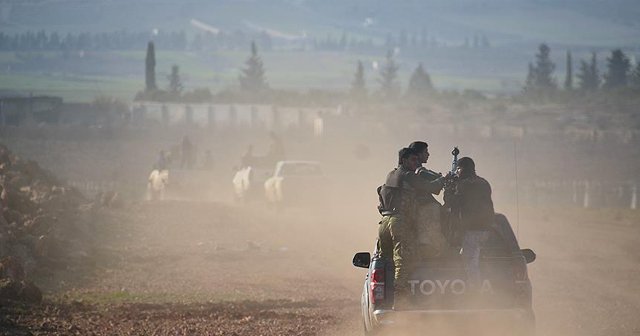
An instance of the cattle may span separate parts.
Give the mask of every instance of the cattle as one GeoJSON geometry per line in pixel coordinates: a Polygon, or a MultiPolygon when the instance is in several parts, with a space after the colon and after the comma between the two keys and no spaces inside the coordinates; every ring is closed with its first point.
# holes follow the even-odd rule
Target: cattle
{"type": "Polygon", "coordinates": [[[159,200],[164,200],[165,196],[165,192],[167,185],[169,181],[169,171],[165,169],[162,170],[154,169],[151,173],[148,179],[148,200],[152,201],[159,200]]]}
{"type": "Polygon", "coordinates": [[[234,187],[234,191],[235,199],[240,202],[243,202],[247,200],[249,191],[252,186],[252,179],[253,175],[252,172],[253,168],[249,166],[238,170],[233,177],[232,182],[234,187]]]}

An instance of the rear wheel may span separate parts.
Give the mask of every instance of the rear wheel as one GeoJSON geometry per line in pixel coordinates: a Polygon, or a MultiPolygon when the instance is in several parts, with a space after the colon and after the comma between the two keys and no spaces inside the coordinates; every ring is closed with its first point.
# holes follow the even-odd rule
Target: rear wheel
{"type": "Polygon", "coordinates": [[[536,322],[535,315],[532,311],[527,314],[528,315],[523,323],[523,324],[520,329],[520,335],[525,336],[535,336],[536,334],[536,322]]]}
{"type": "Polygon", "coordinates": [[[374,329],[371,322],[371,316],[369,313],[366,294],[366,281],[365,283],[365,292],[363,292],[362,301],[362,316],[364,335],[367,336],[376,336],[380,335],[379,329],[374,329]]]}
{"type": "Polygon", "coordinates": [[[531,312],[527,312],[525,316],[517,321],[514,321],[510,324],[511,330],[503,335],[524,336],[536,336],[536,325],[535,316],[532,310],[531,312]]]}
{"type": "Polygon", "coordinates": [[[362,325],[364,325],[364,335],[367,336],[376,336],[380,335],[380,331],[376,329],[369,329],[366,324],[366,322],[362,325]]]}

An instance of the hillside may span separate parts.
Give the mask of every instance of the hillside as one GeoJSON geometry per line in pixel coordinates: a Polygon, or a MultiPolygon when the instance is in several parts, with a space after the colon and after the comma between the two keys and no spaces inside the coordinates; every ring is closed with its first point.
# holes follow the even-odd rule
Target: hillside
{"type": "Polygon", "coordinates": [[[207,87],[214,91],[237,86],[237,76],[246,59],[250,40],[258,39],[269,83],[273,88],[301,90],[315,89],[342,90],[349,88],[358,59],[365,63],[368,86],[372,90],[377,88],[377,65],[382,63],[387,49],[395,49],[400,68],[399,84],[405,87],[412,71],[422,62],[439,90],[459,90],[472,89],[490,94],[517,93],[522,89],[528,63],[532,61],[538,45],[543,42],[550,44],[558,80],[564,76],[565,51],[572,50],[575,68],[597,50],[601,70],[611,49],[622,47],[632,60],[636,60],[640,25],[635,18],[640,12],[640,3],[628,0],[605,1],[589,0],[578,3],[566,0],[481,0],[440,0],[391,2],[380,0],[273,0],[269,1],[247,0],[185,0],[90,1],[86,0],[31,0],[27,1],[3,1],[0,5],[0,31],[7,36],[42,31],[63,41],[71,34],[78,40],[85,33],[135,36],[135,43],[119,49],[97,40],[90,49],[84,47],[23,50],[5,46],[0,53],[0,91],[62,96],[66,101],[91,101],[96,95],[112,95],[129,101],[142,86],[144,53],[147,41],[156,40],[158,83],[164,88],[167,74],[173,64],[179,65],[186,89],[207,87]],[[182,36],[182,48],[168,45],[166,36],[182,36]],[[268,35],[268,48],[259,40],[268,35]],[[206,32],[221,32],[217,36],[206,32]]]}
{"type": "Polygon", "coordinates": [[[346,1],[290,0],[259,1],[253,0],[238,1],[234,0],[209,1],[199,0],[177,1],[173,0],[153,1],[147,0],[127,1],[123,0],[101,1],[71,0],[53,0],[49,1],[4,1],[1,7],[0,27],[6,32],[40,29],[64,32],[129,30],[134,31],[157,29],[168,30],[195,30],[190,24],[191,19],[196,19],[223,30],[250,30],[273,29],[287,34],[324,36],[328,32],[340,33],[344,31],[355,34],[383,38],[385,34],[403,29],[410,32],[425,29],[452,43],[459,43],[467,36],[481,32],[486,34],[498,43],[537,43],[543,40],[553,43],[603,47],[636,45],[640,26],[636,19],[640,11],[638,2],[627,0],[605,1],[592,0],[577,2],[565,0],[542,1],[526,0],[513,1],[495,0],[471,1],[467,0],[447,1],[438,0],[401,2],[350,0],[346,1]]]}

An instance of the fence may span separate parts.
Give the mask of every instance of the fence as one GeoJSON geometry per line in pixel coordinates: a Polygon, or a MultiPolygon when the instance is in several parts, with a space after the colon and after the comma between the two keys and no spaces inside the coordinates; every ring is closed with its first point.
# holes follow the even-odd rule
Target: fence
{"type": "MultiPolygon", "coordinates": [[[[636,181],[608,182],[580,180],[582,181],[540,181],[519,183],[517,186],[515,182],[494,184],[494,201],[499,201],[505,203],[513,202],[517,191],[518,200],[521,205],[536,206],[560,206],[590,208],[622,208],[638,210],[638,185],[636,181]]],[[[145,190],[144,184],[134,185],[124,185],[111,181],[94,181],[84,180],[82,181],[67,181],[68,185],[76,188],[86,196],[91,198],[102,192],[109,191],[127,192],[128,194],[142,196],[145,190]]]]}
{"type": "Polygon", "coordinates": [[[280,107],[273,105],[218,104],[184,104],[168,103],[140,102],[131,104],[133,122],[138,124],[144,121],[152,121],[165,126],[180,125],[186,125],[213,128],[250,128],[261,127],[276,130],[305,125],[312,125],[317,123],[317,119],[325,115],[342,113],[341,107],[320,107],[316,108],[302,107],[280,107]]]}
{"type": "Polygon", "coordinates": [[[516,186],[515,182],[494,185],[494,196],[504,202],[513,202],[517,189],[518,202],[524,205],[541,206],[561,206],[591,208],[624,208],[638,210],[638,185],[636,181],[628,181],[608,182],[584,180],[580,181],[541,181],[520,183],[516,186]]]}
{"type": "MultiPolygon", "coordinates": [[[[94,198],[99,194],[106,191],[131,192],[131,186],[127,186],[130,188],[125,188],[122,184],[111,181],[96,181],[84,180],[80,181],[74,180],[69,180],[65,182],[70,186],[78,190],[86,197],[90,199],[94,198]]],[[[137,194],[143,192],[144,190],[134,193],[137,194]]]]}

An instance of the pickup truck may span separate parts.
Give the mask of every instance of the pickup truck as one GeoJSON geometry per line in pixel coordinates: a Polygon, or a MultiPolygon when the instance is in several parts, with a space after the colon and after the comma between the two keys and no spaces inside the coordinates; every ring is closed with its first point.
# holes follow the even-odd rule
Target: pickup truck
{"type": "Polygon", "coordinates": [[[444,328],[448,332],[462,328],[472,328],[474,336],[483,326],[494,330],[499,325],[506,335],[535,335],[535,317],[532,305],[532,289],[527,270],[527,264],[533,262],[536,256],[532,250],[520,248],[509,222],[504,215],[496,214],[495,226],[491,231],[490,238],[481,250],[481,283],[473,287],[467,284],[467,278],[462,256],[454,249],[445,256],[420,261],[411,267],[409,303],[404,307],[394,309],[394,270],[393,261],[384,259],[374,249],[373,258],[369,252],[358,252],[353,259],[353,266],[368,268],[361,299],[361,305],[365,335],[372,335],[405,329],[433,331],[429,326],[444,328]]]}

